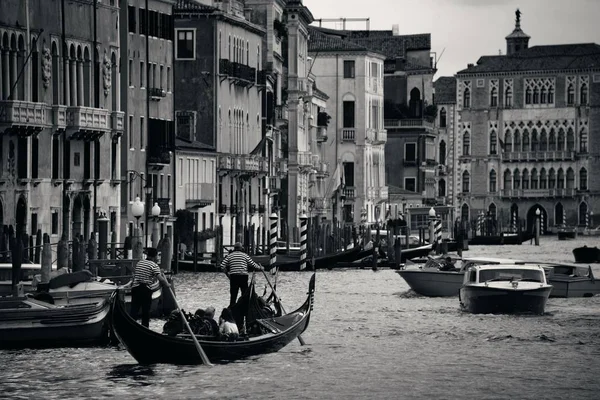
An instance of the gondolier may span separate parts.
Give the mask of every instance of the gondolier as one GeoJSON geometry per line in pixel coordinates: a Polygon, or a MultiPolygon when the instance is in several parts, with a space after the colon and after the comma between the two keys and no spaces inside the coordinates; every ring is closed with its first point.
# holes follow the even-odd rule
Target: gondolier
{"type": "Polygon", "coordinates": [[[149,327],[150,310],[152,299],[152,291],[150,287],[157,279],[164,285],[169,285],[165,277],[156,263],[157,253],[157,249],[153,248],[147,248],[145,252],[147,259],[138,261],[133,274],[132,290],[131,315],[136,320],[141,309],[142,326],[149,327]]]}
{"type": "Polygon", "coordinates": [[[243,247],[241,243],[238,242],[234,244],[234,250],[224,258],[220,266],[220,267],[228,276],[230,280],[230,307],[236,303],[238,290],[243,294],[248,288],[248,272],[250,268],[262,271],[264,268],[252,260],[247,254],[243,252],[243,247]]]}

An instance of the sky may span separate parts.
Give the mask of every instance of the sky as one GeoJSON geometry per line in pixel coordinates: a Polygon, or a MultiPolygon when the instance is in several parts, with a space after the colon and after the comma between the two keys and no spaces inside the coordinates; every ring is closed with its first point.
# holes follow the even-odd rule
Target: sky
{"type": "MultiPolygon", "coordinates": [[[[600,15],[600,0],[367,0],[304,0],[304,5],[309,8],[315,19],[354,18],[370,18],[370,30],[391,30],[393,24],[399,24],[399,34],[431,33],[432,42],[431,51],[437,53],[438,63],[435,79],[441,76],[450,76],[467,67],[467,63],[476,63],[480,56],[489,55],[505,54],[506,48],[505,37],[513,31],[515,22],[515,9],[520,8],[522,30],[530,36],[530,46],[552,44],[585,43],[593,42],[600,44],[600,25],[597,20],[600,15]]],[[[346,29],[366,29],[366,22],[346,22],[346,29]]],[[[342,29],[341,23],[323,22],[323,27],[342,29]]]]}

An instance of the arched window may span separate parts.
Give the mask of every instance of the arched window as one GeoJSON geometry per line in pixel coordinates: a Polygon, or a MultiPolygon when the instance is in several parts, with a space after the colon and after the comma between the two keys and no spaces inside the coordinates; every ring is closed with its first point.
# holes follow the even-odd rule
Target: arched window
{"type": "Polygon", "coordinates": [[[542,189],[546,189],[548,188],[547,179],[547,174],[545,168],[542,168],[540,172],[539,188],[542,189]]]}
{"type": "Polygon", "coordinates": [[[567,89],[567,104],[569,105],[573,105],[575,102],[575,90],[573,85],[571,84],[570,83],[567,89]]]}
{"type": "Polygon", "coordinates": [[[514,134],[514,145],[513,147],[515,152],[521,151],[522,150],[521,145],[521,135],[519,131],[517,129],[514,134]]]}
{"type": "Polygon", "coordinates": [[[588,190],[588,176],[586,168],[581,168],[579,172],[579,189],[582,190],[588,190]]]}
{"type": "Polygon", "coordinates": [[[547,92],[545,88],[541,88],[540,101],[541,104],[546,104],[547,102],[547,92]]]}
{"type": "Polygon", "coordinates": [[[530,183],[531,189],[538,189],[538,173],[536,168],[533,168],[531,174],[530,183]]]}
{"type": "Polygon", "coordinates": [[[464,221],[468,221],[469,219],[469,207],[466,203],[462,205],[461,210],[461,220],[464,221]]]}
{"type": "Polygon", "coordinates": [[[415,87],[410,92],[409,106],[410,112],[412,117],[416,118],[420,118],[421,116],[422,106],[422,102],[421,98],[420,91],[419,89],[415,87]]]}
{"type": "Polygon", "coordinates": [[[490,134],[490,154],[492,155],[496,155],[497,153],[497,135],[495,131],[491,131],[490,134]]]}
{"type": "Polygon", "coordinates": [[[438,182],[438,196],[441,197],[445,197],[446,195],[446,183],[444,179],[440,179],[438,182]]]}
{"type": "Polygon", "coordinates": [[[512,89],[513,88],[508,87],[505,92],[505,107],[509,108],[512,107],[513,94],[512,89]]]}
{"type": "Polygon", "coordinates": [[[471,104],[471,99],[470,90],[469,88],[465,88],[463,96],[463,107],[466,108],[470,108],[471,104]]]}
{"type": "Polygon", "coordinates": [[[572,168],[568,168],[567,170],[566,177],[566,188],[569,189],[574,189],[575,187],[575,180],[574,171],[572,168]]]}
{"type": "Polygon", "coordinates": [[[60,68],[59,66],[60,60],[57,47],[56,42],[52,42],[52,73],[51,73],[52,97],[53,104],[56,105],[60,104],[60,81],[59,72],[60,68]]]}
{"type": "Polygon", "coordinates": [[[497,191],[497,175],[495,171],[496,170],[491,170],[489,174],[489,192],[493,193],[497,191]]]}
{"type": "Polygon", "coordinates": [[[526,190],[529,189],[529,171],[526,169],[524,169],[522,175],[522,189],[526,190]]]}
{"type": "Polygon", "coordinates": [[[439,145],[439,163],[442,164],[446,164],[446,144],[444,140],[442,140],[439,145]]]}
{"type": "Polygon", "coordinates": [[[447,125],[446,117],[447,117],[446,111],[444,107],[442,107],[440,111],[440,128],[445,128],[447,125]]]}
{"type": "Polygon", "coordinates": [[[587,203],[583,202],[581,202],[579,206],[579,218],[578,225],[587,227],[589,225],[588,214],[588,208],[587,203]]]}
{"type": "Polygon", "coordinates": [[[521,188],[521,177],[519,169],[518,168],[514,170],[513,175],[513,188],[516,190],[521,188]]]}
{"type": "Polygon", "coordinates": [[[497,107],[498,103],[498,94],[497,87],[496,89],[495,87],[491,89],[490,94],[490,107],[497,107]]]}
{"type": "Polygon", "coordinates": [[[554,217],[555,225],[558,226],[566,224],[566,221],[564,217],[564,208],[563,206],[560,202],[555,205],[554,210],[554,217]]]}
{"type": "Polygon", "coordinates": [[[463,155],[467,156],[470,155],[470,134],[467,132],[465,132],[463,136],[463,155]]]}
{"type": "MultiPolygon", "coordinates": [[[[548,145],[547,150],[549,151],[556,151],[557,142],[556,141],[556,134],[554,130],[555,129],[551,129],[549,135],[548,141],[548,145]]],[[[546,150],[547,149],[542,148],[542,150],[546,150]]]]}
{"type": "Polygon", "coordinates": [[[531,104],[532,102],[532,93],[531,88],[528,87],[526,90],[525,95],[525,104],[531,104]]]}
{"type": "Polygon", "coordinates": [[[497,208],[495,204],[493,203],[491,204],[490,204],[488,208],[488,212],[491,218],[494,220],[497,218],[497,208]]]}
{"type": "Polygon", "coordinates": [[[554,102],[554,88],[552,87],[550,87],[548,91],[548,104],[553,104],[554,102]]]}
{"type": "Polygon", "coordinates": [[[511,153],[513,149],[512,142],[512,138],[513,136],[511,132],[507,130],[506,132],[505,130],[504,141],[504,152],[509,153],[510,151],[511,153]]]}
{"type": "Polygon", "coordinates": [[[533,104],[539,104],[540,99],[539,97],[540,95],[539,90],[536,86],[533,91],[533,104]]]}
{"type": "Polygon", "coordinates": [[[464,171],[462,175],[462,192],[465,193],[469,193],[470,191],[470,174],[467,172],[469,171],[464,171]]]}
{"type": "Polygon", "coordinates": [[[575,141],[574,132],[572,128],[569,128],[567,134],[567,151],[573,151],[575,147],[575,141]]]}
{"type": "Polygon", "coordinates": [[[588,101],[588,88],[586,84],[583,84],[580,89],[580,104],[583,105],[587,105],[588,101]]]}
{"type": "Polygon", "coordinates": [[[529,151],[530,149],[530,144],[529,135],[528,131],[524,131],[523,136],[522,151],[529,151]]]}
{"type": "Polygon", "coordinates": [[[512,175],[511,171],[507,169],[504,173],[504,189],[505,191],[513,189],[512,188],[512,175]]]}
{"type": "Polygon", "coordinates": [[[580,133],[580,152],[585,153],[587,153],[588,138],[587,134],[583,128],[580,133]]]}
{"type": "Polygon", "coordinates": [[[556,174],[554,169],[552,167],[549,171],[548,178],[548,189],[555,189],[556,187],[556,174]]]}
{"type": "Polygon", "coordinates": [[[563,129],[561,128],[559,131],[558,136],[557,149],[555,150],[560,151],[566,150],[565,149],[565,133],[563,129]]]}
{"type": "Polygon", "coordinates": [[[539,149],[539,143],[538,134],[536,130],[534,129],[532,133],[531,147],[531,151],[538,151],[539,149]]]}

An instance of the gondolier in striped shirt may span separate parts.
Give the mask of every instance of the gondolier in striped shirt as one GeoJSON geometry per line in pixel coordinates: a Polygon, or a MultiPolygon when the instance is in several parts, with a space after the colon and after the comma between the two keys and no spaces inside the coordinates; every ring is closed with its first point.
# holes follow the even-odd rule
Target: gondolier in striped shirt
{"type": "Polygon", "coordinates": [[[230,308],[236,303],[238,291],[239,289],[242,294],[248,289],[248,272],[250,268],[257,270],[264,270],[264,268],[252,260],[250,256],[243,252],[243,247],[241,243],[238,242],[234,244],[234,250],[224,258],[220,266],[220,267],[228,276],[230,280],[230,308]]]}
{"type": "Polygon", "coordinates": [[[149,328],[150,311],[152,299],[152,293],[151,286],[158,279],[164,286],[169,284],[155,261],[157,257],[157,249],[153,248],[147,248],[145,252],[147,259],[138,261],[133,274],[131,310],[131,314],[132,318],[136,319],[141,308],[142,325],[149,328]]]}

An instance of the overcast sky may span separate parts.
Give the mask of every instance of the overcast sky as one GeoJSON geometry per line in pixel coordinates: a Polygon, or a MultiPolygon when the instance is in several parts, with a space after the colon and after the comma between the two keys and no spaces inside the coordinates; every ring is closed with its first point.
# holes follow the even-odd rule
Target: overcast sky
{"type": "MultiPolygon", "coordinates": [[[[501,49],[504,55],[506,48],[505,36],[511,33],[514,28],[516,7],[522,12],[521,25],[524,32],[531,36],[530,46],[537,45],[594,42],[600,44],[600,0],[367,0],[304,0],[304,4],[309,8],[315,18],[370,18],[370,30],[392,29],[392,24],[399,24],[399,34],[432,33],[432,51],[437,53],[439,59],[436,77],[451,75],[466,67],[468,63],[475,63],[481,55],[497,55],[501,49]]],[[[347,22],[347,29],[366,29],[364,22],[347,22]]],[[[323,22],[323,26],[341,29],[341,24],[323,22]]]]}

